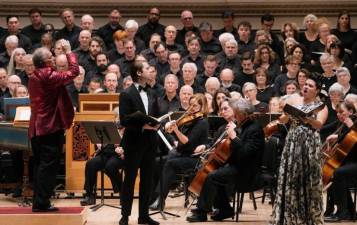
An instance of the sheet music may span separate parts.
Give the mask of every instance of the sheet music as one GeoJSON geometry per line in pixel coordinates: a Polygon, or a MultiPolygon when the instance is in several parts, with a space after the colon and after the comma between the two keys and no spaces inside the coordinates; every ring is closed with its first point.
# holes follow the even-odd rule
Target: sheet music
{"type": "Polygon", "coordinates": [[[31,110],[30,107],[18,107],[17,110],[19,116],[16,119],[16,120],[21,121],[29,121],[30,119],[31,114],[31,110]]]}

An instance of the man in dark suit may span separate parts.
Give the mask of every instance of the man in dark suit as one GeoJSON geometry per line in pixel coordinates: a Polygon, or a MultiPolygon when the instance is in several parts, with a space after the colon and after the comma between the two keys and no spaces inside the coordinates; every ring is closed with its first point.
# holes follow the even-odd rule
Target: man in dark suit
{"type": "Polygon", "coordinates": [[[237,123],[240,124],[241,134],[238,133],[238,129],[233,122],[229,122],[226,127],[227,136],[230,140],[231,155],[228,159],[226,165],[215,170],[208,174],[198,198],[197,204],[197,208],[192,210],[194,214],[186,218],[188,222],[202,222],[207,221],[207,213],[212,210],[213,203],[218,208],[217,212],[212,215],[211,219],[218,221],[234,216],[233,208],[230,206],[229,199],[226,189],[227,186],[233,187],[236,185],[237,190],[245,190],[254,184],[258,173],[259,174],[262,155],[264,147],[264,133],[262,127],[255,121],[249,119],[249,114],[253,113],[254,109],[253,105],[247,100],[241,98],[239,99],[233,99],[229,101],[229,105],[234,112],[237,123]]]}
{"type": "Polygon", "coordinates": [[[79,69],[76,57],[71,51],[70,45],[68,41],[62,40],[61,45],[63,50],[66,54],[69,66],[68,71],[55,71],[52,62],[53,57],[51,52],[46,48],[40,48],[35,51],[33,55],[33,62],[36,69],[33,75],[29,76],[29,90],[31,106],[31,114],[29,130],[29,136],[32,148],[34,161],[33,190],[34,188],[32,211],[37,212],[57,211],[58,208],[51,206],[50,199],[56,184],[56,172],[58,171],[60,156],[63,150],[64,136],[64,130],[69,128],[72,123],[74,115],[74,110],[65,86],[73,80],[79,73],[79,69]]]}
{"type": "Polygon", "coordinates": [[[130,115],[138,111],[151,116],[156,116],[158,109],[154,93],[147,89],[147,82],[150,78],[149,69],[149,64],[146,62],[134,62],[131,71],[131,76],[134,82],[130,87],[121,93],[119,104],[121,125],[125,127],[125,130],[122,141],[122,148],[124,149],[125,169],[125,175],[123,187],[121,195],[122,211],[121,210],[122,217],[119,222],[120,225],[127,225],[131,211],[133,199],[135,181],[137,174],[139,168],[140,170],[139,205],[139,213],[138,224],[158,225],[158,222],[150,218],[148,214],[149,202],[154,167],[156,146],[156,132],[158,126],[154,127],[139,121],[135,121],[130,115]]]}

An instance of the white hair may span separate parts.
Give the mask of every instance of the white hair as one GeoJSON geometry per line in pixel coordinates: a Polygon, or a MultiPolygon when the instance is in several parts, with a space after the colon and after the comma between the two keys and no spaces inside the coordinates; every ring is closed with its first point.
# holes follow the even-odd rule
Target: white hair
{"type": "Polygon", "coordinates": [[[229,40],[233,40],[235,39],[232,33],[226,32],[224,34],[223,32],[220,36],[219,34],[219,40],[221,44],[223,44],[229,40]]]}
{"type": "Polygon", "coordinates": [[[332,62],[334,62],[335,61],[333,56],[328,53],[323,53],[320,58],[320,63],[323,61],[328,60],[332,62]]]}
{"type": "Polygon", "coordinates": [[[246,88],[251,87],[255,89],[257,89],[257,87],[254,83],[250,82],[246,82],[246,84],[245,82],[242,88],[243,93],[244,92],[246,88]]]}
{"type": "Polygon", "coordinates": [[[240,112],[250,114],[254,112],[254,107],[251,102],[243,98],[235,99],[236,98],[232,99],[232,97],[229,101],[229,104],[231,108],[232,108],[234,112],[240,112]]]}
{"type": "Polygon", "coordinates": [[[137,22],[137,21],[131,19],[129,20],[125,23],[125,29],[129,29],[133,28],[137,30],[139,26],[137,22]]]}
{"type": "Polygon", "coordinates": [[[237,48],[238,46],[238,44],[236,40],[234,39],[230,39],[226,41],[225,44],[229,43],[234,44],[237,48]]]}
{"type": "Polygon", "coordinates": [[[197,67],[195,63],[188,62],[186,63],[182,66],[182,70],[185,70],[186,68],[190,68],[195,71],[196,74],[197,72],[197,67]]]}
{"type": "Polygon", "coordinates": [[[303,20],[303,27],[306,28],[306,24],[307,20],[311,19],[311,20],[315,22],[317,19],[317,17],[313,14],[309,14],[305,16],[303,20]]]}
{"type": "Polygon", "coordinates": [[[11,35],[7,37],[5,41],[5,45],[13,43],[14,44],[18,45],[19,40],[17,36],[15,35],[11,35]]]}
{"type": "Polygon", "coordinates": [[[345,67],[341,67],[337,69],[336,72],[336,76],[338,76],[338,75],[343,73],[346,74],[347,74],[347,76],[351,77],[351,75],[349,69],[345,67]]]}
{"type": "Polygon", "coordinates": [[[217,88],[217,90],[220,86],[220,82],[218,78],[216,77],[210,77],[206,80],[205,87],[207,90],[207,87],[210,83],[215,85],[217,88]]]}
{"type": "Polygon", "coordinates": [[[336,82],[337,83],[335,83],[332,85],[330,87],[328,91],[329,95],[330,94],[334,92],[335,93],[339,93],[342,97],[344,94],[344,89],[342,85],[336,82]]]}

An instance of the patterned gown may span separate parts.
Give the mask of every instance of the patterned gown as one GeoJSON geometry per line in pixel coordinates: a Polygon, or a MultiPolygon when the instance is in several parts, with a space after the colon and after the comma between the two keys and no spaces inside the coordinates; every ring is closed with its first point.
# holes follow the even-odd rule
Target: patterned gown
{"type": "MultiPolygon", "coordinates": [[[[293,121],[287,136],[285,146],[282,155],[279,171],[278,185],[276,198],[272,216],[272,220],[270,224],[275,225],[316,225],[323,224],[323,216],[322,212],[323,208],[322,187],[321,153],[320,150],[321,146],[319,134],[314,129],[295,120],[293,121]]],[[[314,103],[302,106],[301,109],[312,107],[314,103]]]]}

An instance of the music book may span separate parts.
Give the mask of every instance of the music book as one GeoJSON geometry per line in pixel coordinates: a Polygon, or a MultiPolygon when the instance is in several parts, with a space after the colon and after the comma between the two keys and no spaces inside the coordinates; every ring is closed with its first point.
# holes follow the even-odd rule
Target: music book
{"type": "Polygon", "coordinates": [[[29,124],[29,122],[31,114],[31,108],[28,106],[21,106],[23,107],[18,107],[16,108],[16,112],[14,120],[14,126],[23,126],[27,127],[29,124]]]}
{"type": "Polygon", "coordinates": [[[30,102],[29,97],[21,97],[17,98],[5,98],[3,99],[4,109],[5,120],[8,121],[13,121],[15,117],[16,112],[16,108],[20,106],[29,106],[30,102]]]}
{"type": "Polygon", "coordinates": [[[322,102],[318,102],[320,103],[315,104],[310,107],[309,107],[305,110],[303,110],[289,104],[285,104],[283,111],[293,116],[298,117],[307,117],[311,116],[314,112],[315,110],[319,110],[323,108],[326,105],[322,102]]]}

